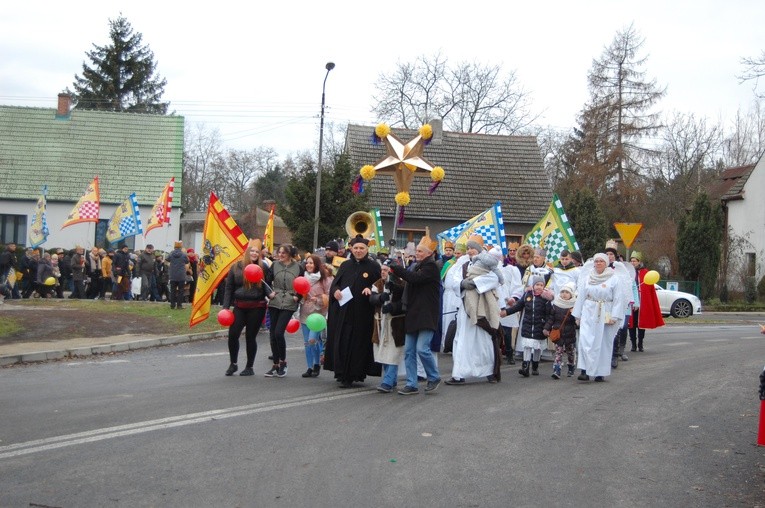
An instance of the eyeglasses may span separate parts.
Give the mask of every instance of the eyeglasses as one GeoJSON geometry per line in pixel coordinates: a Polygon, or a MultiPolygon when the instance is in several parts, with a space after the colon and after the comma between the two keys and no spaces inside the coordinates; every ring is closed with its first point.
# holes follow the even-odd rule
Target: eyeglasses
{"type": "Polygon", "coordinates": [[[510,250],[507,252],[512,253],[518,252],[517,251],[513,249],[509,249],[510,250]]]}

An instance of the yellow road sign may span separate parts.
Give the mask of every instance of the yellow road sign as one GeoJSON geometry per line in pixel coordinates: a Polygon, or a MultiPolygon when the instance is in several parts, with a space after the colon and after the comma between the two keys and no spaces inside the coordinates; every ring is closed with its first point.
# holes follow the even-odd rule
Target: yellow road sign
{"type": "Polygon", "coordinates": [[[639,233],[642,229],[643,225],[642,223],[614,223],[614,226],[619,234],[625,245],[629,249],[632,245],[635,239],[639,233]]]}

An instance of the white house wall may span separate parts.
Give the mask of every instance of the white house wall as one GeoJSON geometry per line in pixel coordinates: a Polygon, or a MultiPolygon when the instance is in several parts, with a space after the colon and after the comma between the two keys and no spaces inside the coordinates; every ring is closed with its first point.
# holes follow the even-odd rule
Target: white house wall
{"type": "MultiPolygon", "coordinates": [[[[76,245],[80,245],[86,248],[92,247],[95,239],[95,223],[81,223],[68,226],[62,230],[61,227],[74,206],[74,202],[64,204],[48,202],[46,214],[50,233],[46,242],[39,246],[45,249],[59,248],[70,249],[76,245]]],[[[135,237],[135,249],[143,249],[147,243],[153,244],[156,249],[164,251],[172,251],[174,241],[179,238],[180,210],[174,207],[171,212],[171,220],[169,225],[153,229],[146,237],[139,235],[135,237]]],[[[0,214],[27,215],[27,237],[24,243],[29,244],[28,236],[36,201],[14,201],[0,200],[0,214]]],[[[110,219],[118,206],[101,203],[100,218],[106,220],[110,219]]],[[[142,222],[145,228],[148,215],[151,211],[151,206],[140,206],[142,222]]]]}
{"type": "MultiPolygon", "coordinates": [[[[736,236],[746,238],[752,246],[746,247],[740,252],[733,252],[731,256],[736,256],[739,263],[746,263],[746,253],[756,253],[756,276],[758,283],[765,273],[765,200],[763,196],[765,189],[765,157],[762,157],[753,170],[744,187],[744,199],[731,201],[728,202],[728,223],[731,230],[736,236]]],[[[743,290],[738,277],[729,273],[728,278],[729,288],[737,290],[743,290]]]]}

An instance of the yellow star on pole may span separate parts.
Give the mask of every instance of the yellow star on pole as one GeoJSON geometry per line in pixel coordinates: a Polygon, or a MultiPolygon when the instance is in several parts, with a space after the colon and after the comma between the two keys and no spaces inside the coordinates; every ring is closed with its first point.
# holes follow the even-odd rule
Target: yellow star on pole
{"type": "Polygon", "coordinates": [[[419,134],[406,143],[390,131],[387,125],[379,124],[375,133],[378,138],[384,141],[386,147],[387,155],[372,166],[365,166],[361,171],[361,176],[366,180],[371,180],[378,171],[384,174],[389,174],[393,176],[397,191],[396,200],[397,204],[404,206],[409,203],[409,190],[415,175],[423,175],[427,172],[435,182],[431,190],[435,190],[444,176],[443,169],[437,166],[433,166],[423,155],[423,150],[427,140],[430,139],[432,131],[430,126],[426,125],[421,128],[419,134]]]}

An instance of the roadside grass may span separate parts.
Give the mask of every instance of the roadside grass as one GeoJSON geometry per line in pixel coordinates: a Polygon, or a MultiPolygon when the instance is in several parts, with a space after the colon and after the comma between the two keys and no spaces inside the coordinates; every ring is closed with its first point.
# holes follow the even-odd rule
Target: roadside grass
{"type": "MultiPolygon", "coordinates": [[[[68,299],[30,299],[6,301],[6,305],[15,305],[33,307],[54,307],[58,309],[69,309],[73,312],[82,311],[84,320],[90,312],[106,312],[112,314],[122,314],[131,319],[146,319],[157,320],[174,335],[202,333],[220,330],[224,328],[217,322],[217,312],[221,310],[219,306],[211,306],[209,318],[193,327],[189,326],[191,308],[190,304],[185,305],[183,310],[170,309],[169,304],[165,302],[161,303],[132,301],[92,300],[68,299]]],[[[0,321],[0,337],[9,335],[21,330],[21,326],[15,319],[6,317],[0,321]]]]}

